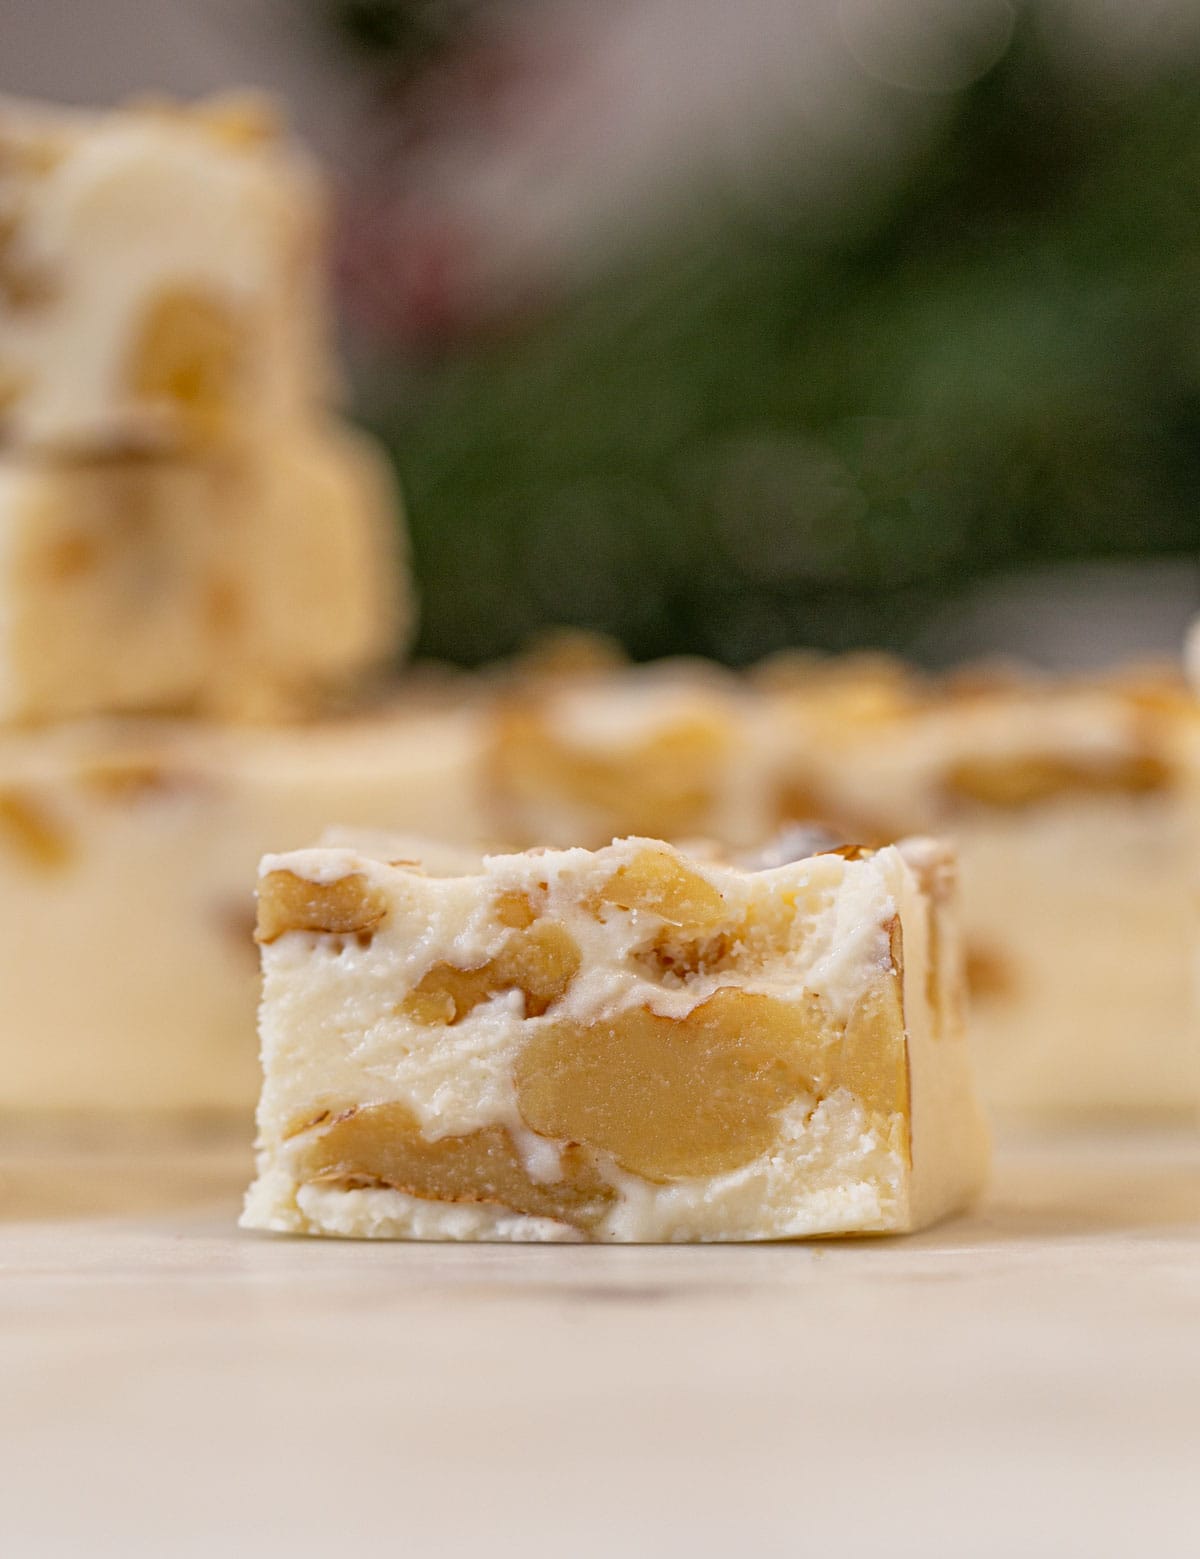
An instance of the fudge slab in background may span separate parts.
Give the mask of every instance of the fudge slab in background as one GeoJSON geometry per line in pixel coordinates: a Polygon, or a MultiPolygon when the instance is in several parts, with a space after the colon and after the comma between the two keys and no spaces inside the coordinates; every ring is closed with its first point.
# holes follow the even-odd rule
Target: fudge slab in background
{"type": "Polygon", "coordinates": [[[449,875],[411,855],[326,847],[266,857],[259,880],[258,927],[264,970],[258,1178],[247,1199],[245,1226],[287,1232],[402,1238],[637,1241],[753,1240],[910,1231],[965,1205],[982,1185],[987,1146],[970,1079],[954,913],[952,857],[930,840],[865,853],[823,854],[762,870],[725,865],[642,838],[605,847],[496,856],[449,875]]]}
{"type": "Polygon", "coordinates": [[[400,708],[372,717],[284,727],[226,727],[198,722],[100,721],[0,734],[0,983],[6,1012],[0,1030],[0,1113],[238,1112],[248,1121],[259,1087],[255,1034],[258,961],[253,939],[255,869],[265,847],[305,844],[336,818],[353,825],[467,834],[484,826],[473,780],[479,771],[477,726],[465,710],[400,708]]]}
{"type": "Polygon", "coordinates": [[[268,104],[238,97],[185,108],[160,103],[93,113],[0,99],[0,434],[8,444],[57,452],[136,445],[175,453],[269,433],[274,426],[304,417],[328,398],[332,375],[325,284],[325,200],[320,178],[307,159],[279,133],[268,104]]]}
{"type": "Polygon", "coordinates": [[[398,496],[387,461],[368,439],[329,420],[278,432],[264,452],[247,446],[190,458],[132,455],[63,459],[0,456],[0,721],[33,723],[85,714],[188,709],[244,718],[307,709],[395,660],[411,626],[398,496]]]}

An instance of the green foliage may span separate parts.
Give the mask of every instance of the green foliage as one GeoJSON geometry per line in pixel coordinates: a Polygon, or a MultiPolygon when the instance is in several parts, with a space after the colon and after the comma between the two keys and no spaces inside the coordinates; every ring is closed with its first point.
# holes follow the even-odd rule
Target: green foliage
{"type": "Polygon", "coordinates": [[[1200,80],[1190,74],[1102,101],[1080,95],[1027,40],[951,109],[921,155],[865,207],[848,191],[844,221],[816,229],[801,211],[730,208],[530,324],[395,375],[385,395],[377,385],[369,418],[393,446],[407,489],[425,609],[422,651],[470,663],[510,649],[542,624],[568,622],[614,631],[638,657],[689,650],[740,663],[784,644],[908,646],[931,607],[985,574],[1039,559],[1194,551],[1200,546],[1200,80]]]}
{"type": "Polygon", "coordinates": [[[479,0],[321,0],[330,21],[346,43],[369,58],[410,69],[421,65],[454,41],[471,10],[478,8],[479,0]]]}

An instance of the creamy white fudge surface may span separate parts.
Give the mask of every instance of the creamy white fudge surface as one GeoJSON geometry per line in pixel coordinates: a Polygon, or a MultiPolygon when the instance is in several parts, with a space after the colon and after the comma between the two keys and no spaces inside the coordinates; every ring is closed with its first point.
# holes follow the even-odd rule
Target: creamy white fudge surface
{"type": "Polygon", "coordinates": [[[309,161],[284,138],[266,102],[241,96],[184,107],[162,102],[92,113],[0,99],[0,429],[9,443],[58,451],[134,444],[174,450],[202,447],[308,413],[331,390],[324,276],[325,201],[321,183],[309,161]]]}
{"type": "Polygon", "coordinates": [[[795,656],[738,680],[684,663],[524,678],[498,703],[489,743],[498,829],[515,842],[596,843],[654,820],[654,830],[673,840],[706,833],[743,846],[794,822],[822,824],[833,843],[931,833],[952,839],[960,858],[972,1032],[982,1090],[989,1104],[1012,1118],[1186,1117],[1200,1100],[1200,1064],[1193,985],[1194,851],[1189,793],[1198,710],[1174,674],[1128,672],[1087,682],[992,672],[942,681],[925,679],[883,656],[795,656]]]}
{"type": "Polygon", "coordinates": [[[599,850],[548,850],[427,864],[380,840],[266,856],[260,869],[258,923],[264,978],[260,1023],[264,1080],[258,1115],[258,1176],[248,1195],[243,1225],[264,1230],[393,1238],[639,1241],[759,1240],[912,1230],[966,1204],[982,1184],[987,1153],[964,1041],[951,855],[929,840],[871,852],[830,852],[755,871],[684,853],[653,839],[627,838],[599,850]]]}
{"type": "Polygon", "coordinates": [[[334,816],[365,829],[410,830],[486,842],[478,719],[447,692],[434,707],[416,693],[372,715],[275,728],[142,720],[73,722],[30,731],[0,731],[0,988],[4,993],[4,1020],[0,1027],[0,1117],[43,1113],[236,1112],[249,1122],[260,1087],[254,1017],[260,978],[253,939],[255,866],[266,848],[312,841],[334,816]]]}

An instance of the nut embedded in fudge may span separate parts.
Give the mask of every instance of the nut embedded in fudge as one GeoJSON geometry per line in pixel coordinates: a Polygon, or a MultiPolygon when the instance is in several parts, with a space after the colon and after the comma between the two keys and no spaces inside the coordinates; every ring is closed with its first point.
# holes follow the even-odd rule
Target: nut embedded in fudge
{"type": "Polygon", "coordinates": [[[981,1185],[987,1153],[964,1045],[951,857],[928,840],[873,851],[818,854],[759,872],[699,858],[652,839],[627,838],[600,850],[542,850],[488,857],[458,875],[433,875],[384,851],[326,847],[265,858],[258,888],[264,979],[258,1176],[246,1199],[245,1226],[278,1231],[407,1238],[638,1241],[747,1240],[908,1231],[965,1205],[981,1185]]]}

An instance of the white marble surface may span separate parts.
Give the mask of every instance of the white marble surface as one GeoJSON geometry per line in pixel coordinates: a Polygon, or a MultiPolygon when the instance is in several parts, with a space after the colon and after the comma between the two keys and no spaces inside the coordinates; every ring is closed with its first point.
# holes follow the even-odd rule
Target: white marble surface
{"type": "Polygon", "coordinates": [[[233,1229],[246,1154],[231,1149],[64,1151],[29,1143],[0,1155],[0,1551],[9,1556],[376,1555],[706,1555],[1139,1556],[1200,1554],[1200,1148],[1193,1139],[1080,1139],[1009,1145],[1000,1155],[993,1192],[979,1213],[906,1241],[735,1248],[436,1247],[284,1241],[233,1229]]]}

